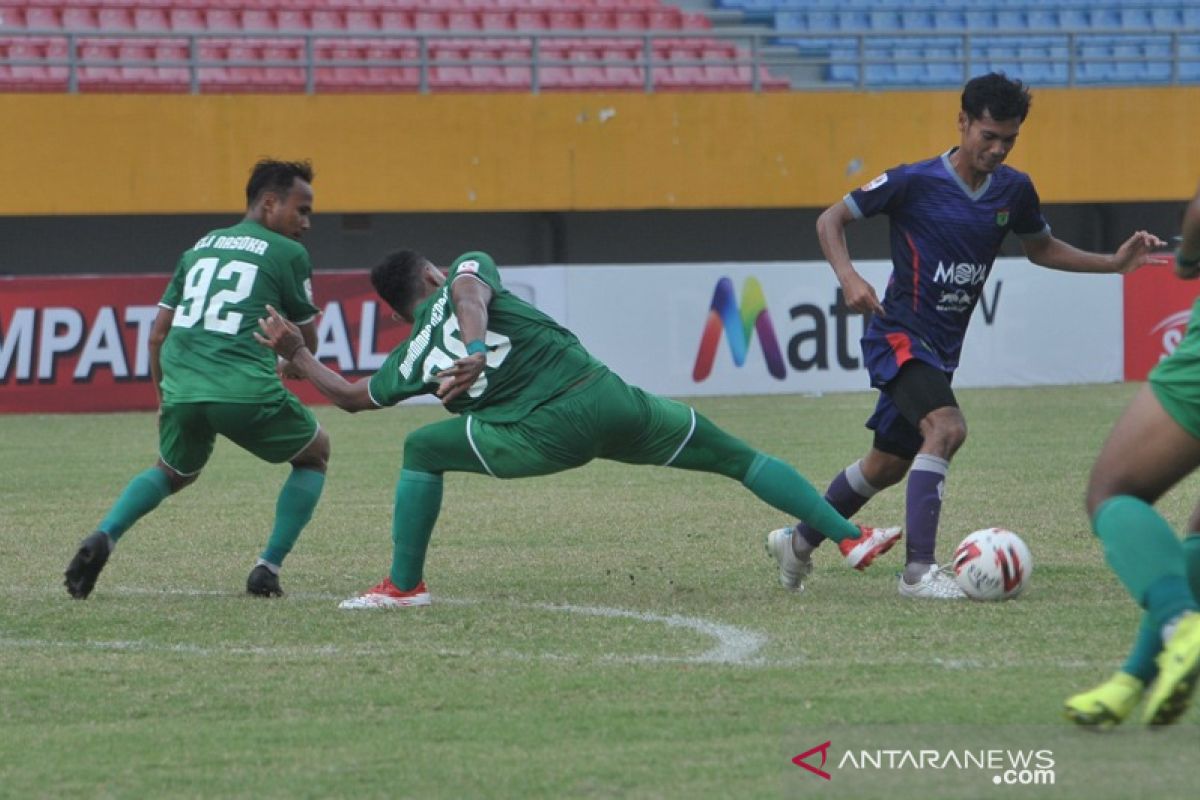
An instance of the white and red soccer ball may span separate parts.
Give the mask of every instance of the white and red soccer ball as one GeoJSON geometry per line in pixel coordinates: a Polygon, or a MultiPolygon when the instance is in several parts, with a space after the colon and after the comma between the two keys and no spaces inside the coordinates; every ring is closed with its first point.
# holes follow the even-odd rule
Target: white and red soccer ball
{"type": "Polygon", "coordinates": [[[991,601],[1009,599],[1018,595],[1027,584],[1034,568],[1029,548],[1016,533],[1002,528],[993,527],[975,531],[967,536],[955,550],[952,563],[957,583],[971,599],[991,601]]]}

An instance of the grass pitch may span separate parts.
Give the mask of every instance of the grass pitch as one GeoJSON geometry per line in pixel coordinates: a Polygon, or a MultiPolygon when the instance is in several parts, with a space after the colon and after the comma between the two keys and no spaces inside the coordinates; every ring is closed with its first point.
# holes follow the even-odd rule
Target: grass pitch
{"type": "MultiPolygon", "coordinates": [[[[557,476],[515,481],[451,474],[426,573],[434,607],[392,612],[344,612],[336,602],[380,580],[389,565],[391,503],[405,433],[444,414],[428,405],[352,417],[328,408],[318,412],[333,438],[333,458],[323,501],[283,571],[284,600],[266,601],[242,595],[245,577],[266,539],[285,468],[266,465],[224,441],[197,484],[169,500],[125,536],[88,601],[73,601],[61,586],[61,569],[131,476],[154,461],[155,415],[0,416],[5,464],[0,499],[0,797],[808,797],[846,783],[810,778],[789,759],[839,732],[911,730],[911,747],[949,725],[961,746],[989,747],[989,729],[1024,725],[1063,752],[1055,787],[994,786],[986,772],[961,785],[947,779],[919,788],[898,774],[886,790],[889,797],[1182,797],[1200,745],[1200,712],[1159,736],[1131,727],[1104,738],[1075,731],[1059,718],[1062,699],[1110,674],[1123,660],[1139,614],[1106,566],[1081,507],[1091,459],[1134,389],[1133,385],[960,392],[971,435],[951,471],[938,551],[943,558],[968,531],[997,524],[1021,532],[1034,553],[1035,573],[1025,597],[1003,604],[912,602],[896,595],[901,547],[862,574],[844,568],[834,547],[822,547],[806,593],[784,593],[762,546],[766,532],[786,521],[736,483],[714,476],[601,462],[557,476]],[[1147,772],[1136,779],[1102,753],[1111,741],[1123,752],[1145,748],[1147,772]]],[[[693,404],[721,426],[799,467],[819,488],[870,444],[862,425],[875,399],[866,394],[700,399],[693,404]]],[[[884,525],[903,522],[903,488],[873,499],[861,519],[884,525]]],[[[1199,486],[1188,480],[1159,505],[1176,528],[1185,522],[1199,486]]]]}

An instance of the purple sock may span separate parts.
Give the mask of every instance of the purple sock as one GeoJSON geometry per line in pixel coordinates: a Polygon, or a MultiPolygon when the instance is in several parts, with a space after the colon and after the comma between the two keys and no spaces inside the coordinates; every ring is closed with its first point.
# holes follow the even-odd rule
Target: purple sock
{"type": "MultiPolygon", "coordinates": [[[[827,490],[824,497],[842,516],[849,518],[859,511],[878,490],[867,482],[861,473],[861,461],[857,461],[838,474],[833,480],[827,490]]],[[[814,549],[827,538],[814,528],[804,523],[798,523],[797,529],[801,537],[814,549]]]]}
{"type": "Polygon", "coordinates": [[[917,454],[908,475],[906,498],[906,559],[908,563],[933,563],[937,532],[949,461],[927,454],[917,454]]]}

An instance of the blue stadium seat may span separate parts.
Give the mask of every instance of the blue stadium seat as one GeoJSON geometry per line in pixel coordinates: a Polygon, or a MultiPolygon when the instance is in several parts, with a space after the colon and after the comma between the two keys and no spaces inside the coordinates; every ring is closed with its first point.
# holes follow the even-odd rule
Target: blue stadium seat
{"type": "Polygon", "coordinates": [[[1028,18],[1027,22],[1029,28],[1039,30],[1056,29],[1061,26],[1061,17],[1058,9],[1054,8],[1041,8],[1037,9],[1031,9],[1028,13],[1028,18]]]}

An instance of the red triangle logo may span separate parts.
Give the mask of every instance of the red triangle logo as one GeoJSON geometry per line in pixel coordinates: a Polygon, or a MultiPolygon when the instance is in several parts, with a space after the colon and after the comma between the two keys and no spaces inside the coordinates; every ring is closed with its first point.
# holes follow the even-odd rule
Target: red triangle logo
{"type": "Polygon", "coordinates": [[[827,752],[831,744],[831,740],[816,746],[794,757],[791,762],[797,766],[803,768],[826,780],[831,780],[831,775],[827,772],[806,762],[805,759],[820,751],[820,767],[824,767],[827,759],[827,752]]]}

